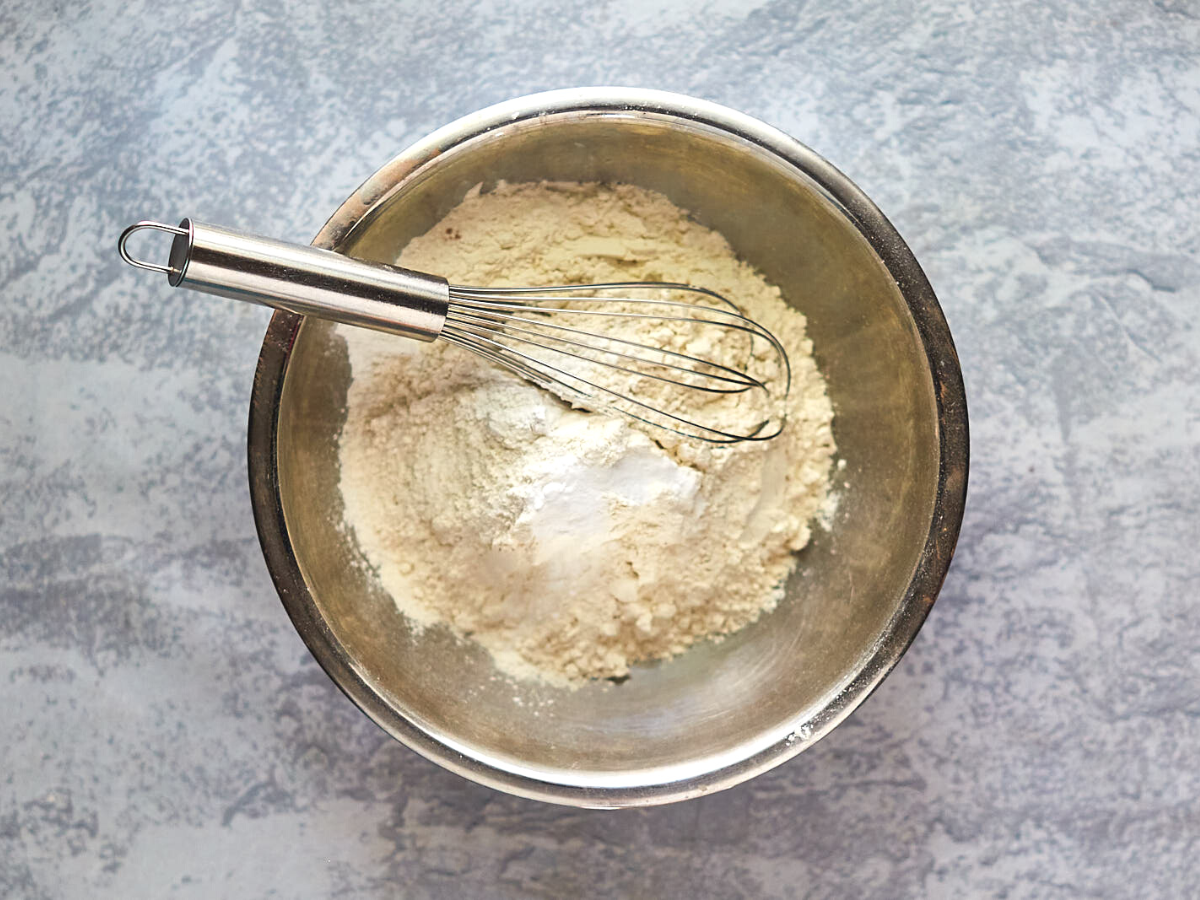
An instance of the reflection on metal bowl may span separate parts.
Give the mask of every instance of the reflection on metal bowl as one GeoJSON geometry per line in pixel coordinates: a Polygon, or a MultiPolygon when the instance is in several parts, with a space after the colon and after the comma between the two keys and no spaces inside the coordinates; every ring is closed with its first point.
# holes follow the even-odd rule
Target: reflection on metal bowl
{"type": "Polygon", "coordinates": [[[435,225],[475,184],[544,180],[625,182],[660,191],[726,240],[804,312],[835,411],[835,433],[847,485],[830,531],[817,531],[777,610],[720,643],[705,643],[668,662],[642,668],[625,684],[597,683],[569,692],[497,679],[488,654],[436,627],[416,635],[361,564],[359,550],[341,528],[337,449],[350,373],[344,347],[327,323],[276,313],[264,341],[251,404],[249,450],[252,497],[264,553],[284,605],[312,653],[346,694],[389,733],[428,758],[475,781],[523,796],[583,806],[610,807],[666,803],[729,787],[796,756],[845,718],[891,670],[919,630],[947,571],[962,516],[968,464],[967,419],[962,379],[949,332],[931,288],[907,247],[879,211],[846,177],[797,141],[749,117],[709,103],[662,92],[599,88],[550,92],[500,104],[446,126],[386,164],[343,204],[313,243],[361,257],[391,262],[408,240],[435,225]]]}

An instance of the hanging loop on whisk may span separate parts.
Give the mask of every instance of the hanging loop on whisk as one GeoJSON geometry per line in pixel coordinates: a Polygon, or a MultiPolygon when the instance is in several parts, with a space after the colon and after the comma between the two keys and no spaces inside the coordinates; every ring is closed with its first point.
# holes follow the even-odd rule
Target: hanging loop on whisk
{"type": "Polygon", "coordinates": [[[184,236],[188,234],[187,229],[148,220],[143,220],[125,229],[120,236],[118,243],[118,248],[121,258],[129,264],[135,267],[164,274],[171,275],[175,270],[170,266],[165,266],[152,263],[139,259],[131,255],[127,249],[126,244],[129,237],[139,230],[156,230],[176,236],[184,236]]]}

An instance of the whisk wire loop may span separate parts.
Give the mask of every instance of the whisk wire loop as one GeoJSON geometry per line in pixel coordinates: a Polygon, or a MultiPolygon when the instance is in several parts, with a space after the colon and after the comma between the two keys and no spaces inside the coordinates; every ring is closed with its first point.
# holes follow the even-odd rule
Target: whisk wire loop
{"type": "Polygon", "coordinates": [[[736,394],[760,390],[765,401],[773,396],[768,384],[742,368],[613,333],[576,326],[583,321],[616,328],[626,321],[634,328],[648,323],[680,324],[727,333],[739,333],[748,337],[747,359],[755,359],[755,340],[766,341],[781,365],[784,398],[790,388],[791,370],[786,351],[771,331],[745,316],[735,304],[713,290],[677,283],[647,282],[615,282],[577,285],[498,288],[450,286],[450,305],[440,337],[584,406],[597,406],[684,436],[718,444],[770,439],[781,431],[785,421],[780,414],[775,430],[767,431],[772,415],[743,432],[735,432],[638,399],[631,392],[594,380],[593,366],[656,383],[712,394],[736,394]],[[630,291],[688,293],[704,302],[631,297],[630,291]],[[578,362],[589,368],[580,372],[578,362]]]}
{"type": "Polygon", "coordinates": [[[607,405],[606,408],[625,416],[668,431],[716,444],[736,443],[744,441],[768,440],[780,434],[783,427],[782,421],[776,430],[766,435],[760,434],[770,421],[765,419],[746,434],[726,432],[671,413],[622,393],[551,365],[486,337],[478,337],[474,340],[455,333],[442,335],[445,340],[463,347],[535,383],[553,390],[554,384],[585,401],[596,402],[598,398],[556,376],[564,376],[603,393],[618,401],[624,402],[693,430],[687,431],[644,416],[620,405],[607,405]],[[514,354],[520,360],[514,360],[506,354],[514,354]]]}
{"type": "MultiPolygon", "coordinates": [[[[706,387],[702,385],[671,381],[682,386],[692,386],[699,390],[727,393],[739,393],[754,387],[766,387],[763,383],[744,372],[716,363],[652,345],[607,335],[603,337],[604,341],[636,349],[641,349],[667,357],[697,363],[712,368],[715,372],[699,372],[687,366],[605,348],[538,330],[545,329],[595,338],[594,334],[580,329],[503,314],[482,313],[474,315],[452,309],[448,314],[447,323],[460,325],[465,328],[475,327],[491,329],[501,328],[506,335],[529,335],[564,345],[576,347],[613,357],[642,362],[658,367],[697,375],[709,380],[739,385],[737,388],[706,387]],[[525,328],[513,323],[527,323],[538,328],[525,328]]],[[[568,355],[603,365],[612,365],[602,360],[547,347],[568,355]]],[[[614,365],[624,371],[634,371],[614,365]]],[[[538,344],[527,339],[526,343],[538,344]]]]}

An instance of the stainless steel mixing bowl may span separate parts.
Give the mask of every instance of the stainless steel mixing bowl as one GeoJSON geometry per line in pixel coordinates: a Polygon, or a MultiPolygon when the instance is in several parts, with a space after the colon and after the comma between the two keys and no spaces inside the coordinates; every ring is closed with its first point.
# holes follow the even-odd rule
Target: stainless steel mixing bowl
{"type": "Polygon", "coordinates": [[[729,109],[678,95],[627,89],[581,89],[546,93],[507,102],[459,120],[403,152],[366,181],[333,216],[313,243],[364,258],[390,262],[411,238],[432,228],[476,183],[543,180],[629,182],[661,192],[720,234],[804,313],[835,410],[835,436],[845,467],[835,480],[847,483],[832,529],[815,533],[778,609],[722,643],[705,643],[666,663],[638,669],[625,684],[595,683],[574,692],[518,685],[497,676],[486,653],[436,627],[418,636],[360,564],[361,552],[342,529],[336,448],[350,375],[345,346],[326,323],[277,311],[265,337],[254,386],[249,425],[249,464],[254,511],[266,559],[284,605],[311,652],[343,691],[387,732],[433,761],[480,783],[527,797],[582,806],[611,807],[667,803],[732,786],[793,757],[828,733],[876,687],[910,644],[933,603],[949,565],[962,517],[968,465],[967,415],[960,371],[947,325],[930,286],[903,240],[866,196],[825,160],[779,131],[729,109]]]}

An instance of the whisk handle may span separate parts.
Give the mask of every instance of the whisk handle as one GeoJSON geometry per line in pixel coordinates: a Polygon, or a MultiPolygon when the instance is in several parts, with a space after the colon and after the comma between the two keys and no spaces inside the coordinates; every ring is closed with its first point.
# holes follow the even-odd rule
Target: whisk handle
{"type": "Polygon", "coordinates": [[[137,267],[166,274],[171,285],[404,336],[430,342],[440,335],[449,307],[449,285],[443,278],[388,265],[360,260],[309,246],[287,243],[184,219],[176,227],[148,221],[129,226],[117,244],[123,260],[137,267]],[[126,248],[126,240],[139,229],[152,229],[173,234],[168,266],[155,265],[133,257],[126,248]]]}

